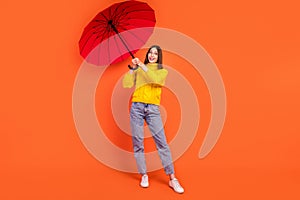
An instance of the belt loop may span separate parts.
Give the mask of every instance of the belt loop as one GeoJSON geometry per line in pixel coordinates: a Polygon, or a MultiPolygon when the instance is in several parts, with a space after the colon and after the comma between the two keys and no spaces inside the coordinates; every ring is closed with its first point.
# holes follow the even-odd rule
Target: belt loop
{"type": "Polygon", "coordinates": [[[146,104],[145,103],[144,112],[147,112],[148,110],[148,104],[146,104]]]}

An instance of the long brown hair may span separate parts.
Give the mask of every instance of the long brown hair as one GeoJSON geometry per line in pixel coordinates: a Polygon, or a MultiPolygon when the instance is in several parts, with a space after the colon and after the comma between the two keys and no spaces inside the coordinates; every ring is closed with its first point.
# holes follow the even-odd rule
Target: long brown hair
{"type": "Polygon", "coordinates": [[[148,50],[146,54],[146,55],[145,59],[144,64],[148,64],[149,62],[148,58],[148,54],[152,48],[156,48],[158,52],[158,59],[156,63],[158,63],[158,69],[163,69],[162,60],[162,50],[160,46],[156,45],[152,45],[148,50]]]}

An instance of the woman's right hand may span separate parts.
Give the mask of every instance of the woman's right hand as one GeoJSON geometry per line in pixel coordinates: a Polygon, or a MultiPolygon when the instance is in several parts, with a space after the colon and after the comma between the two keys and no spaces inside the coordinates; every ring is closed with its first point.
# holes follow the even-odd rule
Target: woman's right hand
{"type": "Polygon", "coordinates": [[[137,58],[136,58],[132,59],[133,66],[134,65],[142,68],[143,71],[147,72],[148,70],[148,69],[145,64],[144,64],[137,58]]]}
{"type": "Polygon", "coordinates": [[[133,58],[132,61],[133,65],[137,66],[138,64],[139,66],[140,62],[139,58],[133,58]]]}
{"type": "Polygon", "coordinates": [[[132,62],[133,66],[128,65],[128,69],[129,68],[131,73],[133,73],[134,70],[138,69],[139,65],[140,62],[138,58],[134,58],[133,60],[132,58],[132,62]]]}

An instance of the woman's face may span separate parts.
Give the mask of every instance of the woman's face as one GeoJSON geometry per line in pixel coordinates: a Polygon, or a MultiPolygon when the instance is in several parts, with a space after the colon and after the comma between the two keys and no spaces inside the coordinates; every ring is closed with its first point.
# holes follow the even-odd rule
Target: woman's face
{"type": "Polygon", "coordinates": [[[149,63],[156,63],[158,59],[158,52],[157,48],[153,47],[154,48],[151,48],[148,54],[148,57],[149,63]]]}

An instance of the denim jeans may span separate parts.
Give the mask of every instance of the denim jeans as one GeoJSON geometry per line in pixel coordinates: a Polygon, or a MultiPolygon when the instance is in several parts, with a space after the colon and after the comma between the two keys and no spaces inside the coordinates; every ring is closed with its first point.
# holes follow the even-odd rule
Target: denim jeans
{"type": "Polygon", "coordinates": [[[145,120],[149,128],[156,145],[156,147],[166,174],[174,174],[174,166],[173,166],[171,154],[169,146],[167,143],[165,134],[158,105],[141,103],[137,102],[133,102],[131,106],[130,113],[130,124],[131,128],[133,145],[134,154],[137,164],[139,174],[145,174],[147,171],[145,158],[144,151],[144,120],[145,120]]]}

